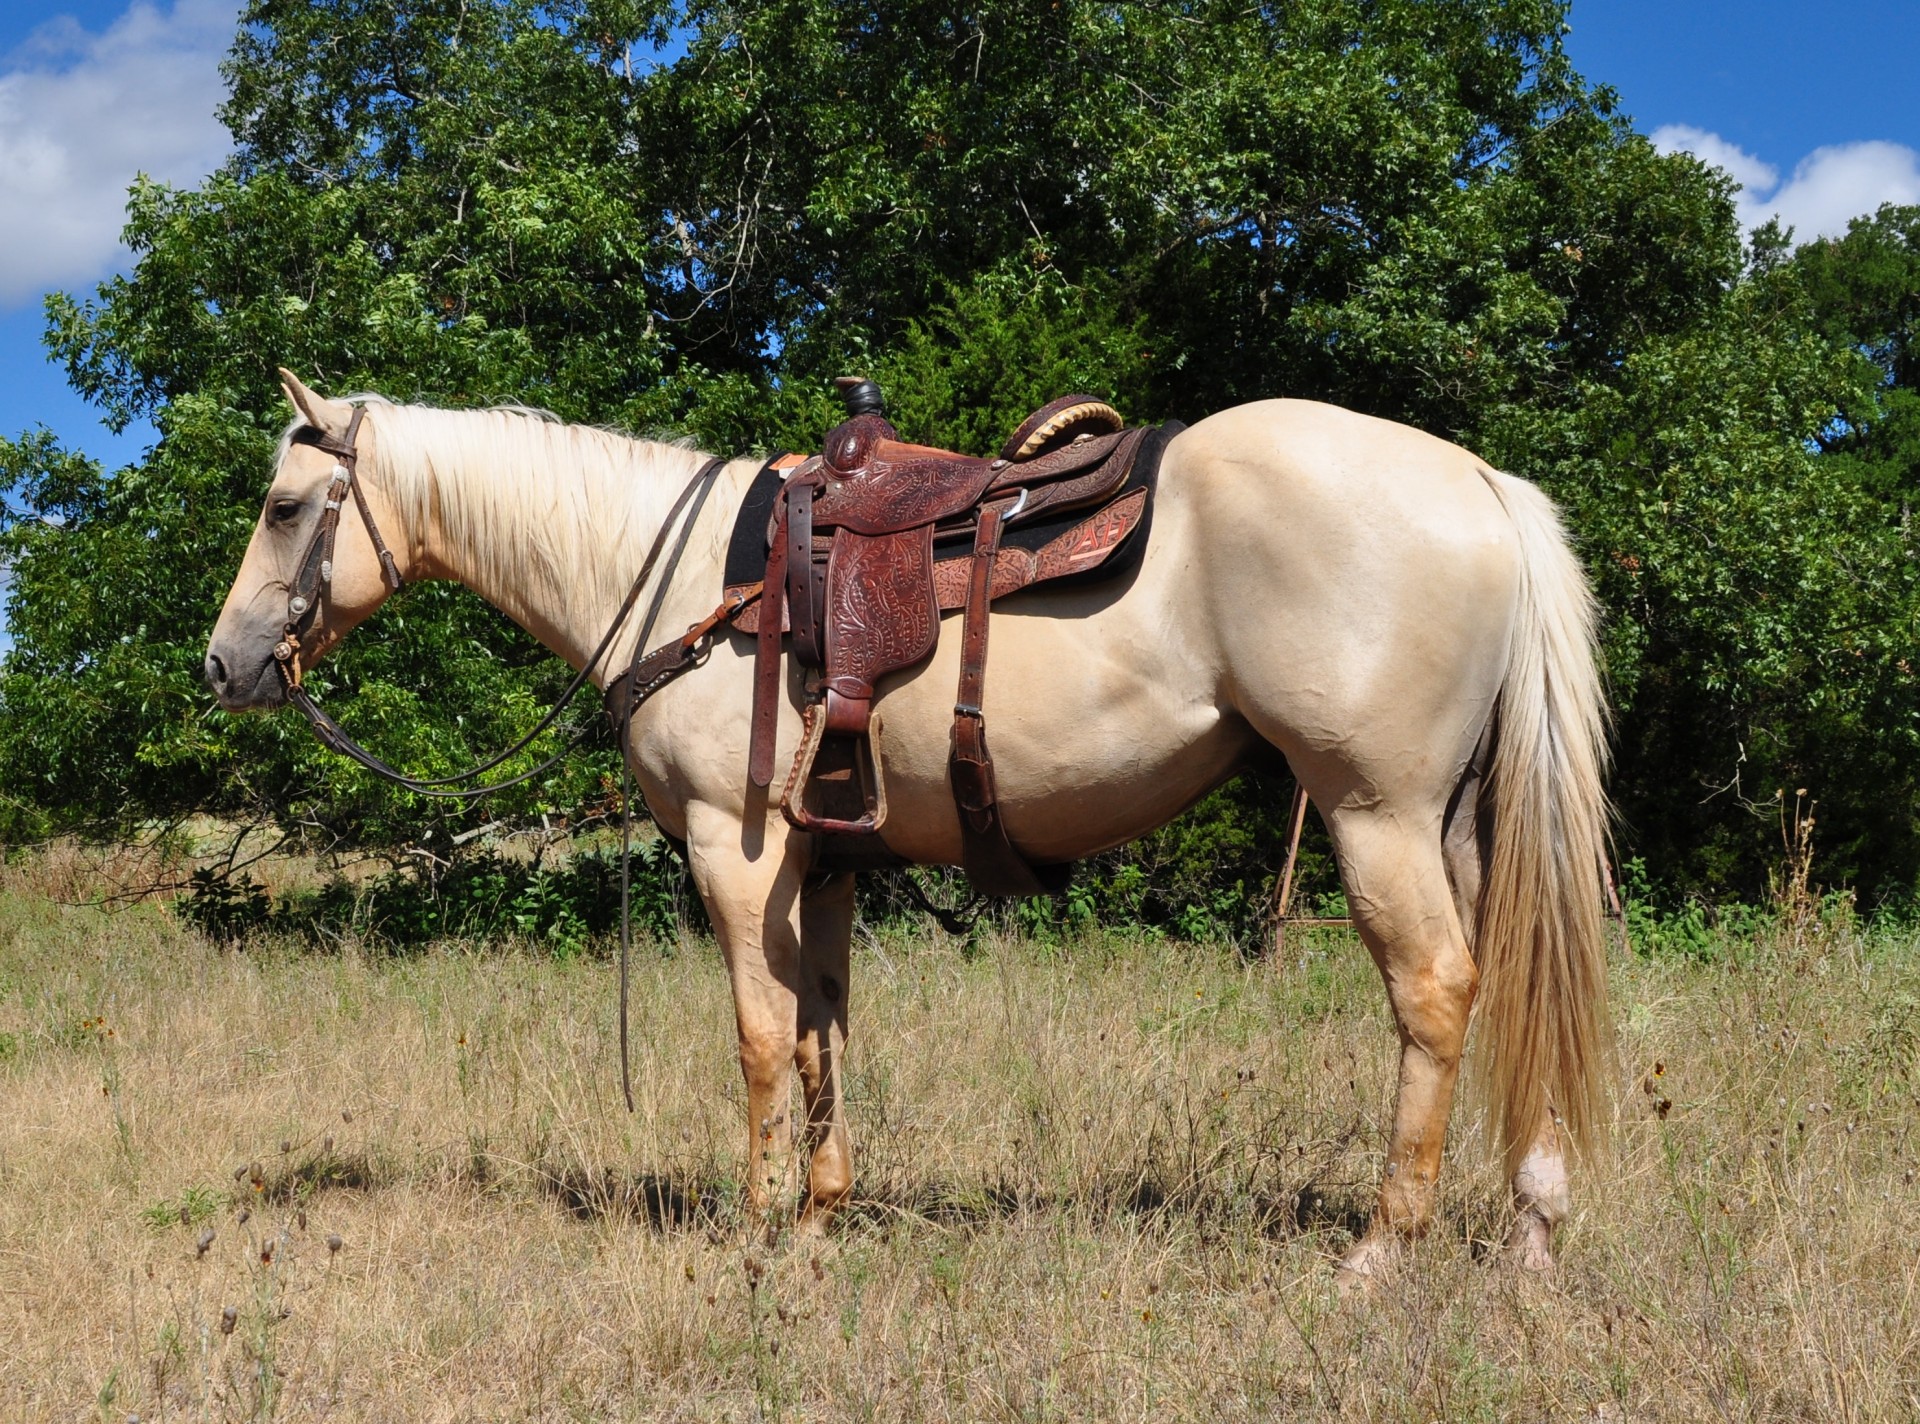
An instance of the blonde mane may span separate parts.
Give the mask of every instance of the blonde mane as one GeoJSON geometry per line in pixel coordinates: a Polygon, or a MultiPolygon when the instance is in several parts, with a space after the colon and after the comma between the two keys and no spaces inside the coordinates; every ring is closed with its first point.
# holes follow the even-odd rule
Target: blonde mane
{"type": "MultiPolygon", "coordinates": [[[[681,441],[643,440],[593,426],[566,424],[550,413],[513,405],[465,411],[397,404],[378,396],[355,395],[375,436],[371,480],[395,505],[406,538],[419,543],[432,530],[436,562],[524,625],[535,608],[586,624],[606,617],[621,597],[680,487],[700,463],[700,454],[681,441]]],[[[689,547],[689,557],[719,556],[728,530],[720,520],[710,550],[698,536],[689,547]]],[[[283,451],[297,421],[282,438],[283,451]]]]}

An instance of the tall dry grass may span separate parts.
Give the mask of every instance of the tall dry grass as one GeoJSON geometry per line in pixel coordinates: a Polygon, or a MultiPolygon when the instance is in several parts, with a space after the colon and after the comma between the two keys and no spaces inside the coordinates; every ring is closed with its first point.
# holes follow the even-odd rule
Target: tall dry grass
{"type": "Polygon", "coordinates": [[[1555,1281],[1515,1278],[1487,1257],[1502,1231],[1500,1187],[1480,1124],[1457,1120],[1440,1226],[1371,1297],[1340,1301],[1329,1268],[1370,1205],[1392,1080],[1393,1036],[1371,965],[1341,932],[1293,940],[1286,965],[1243,964],[1222,949],[1159,942],[989,943],[973,958],[948,941],[873,941],[857,952],[849,1097],[862,1174],[857,1206],[826,1241],[767,1244],[738,1210],[742,1104],[723,974],[706,944],[642,959],[635,991],[639,1112],[620,1111],[609,967],[509,947],[398,958],[210,946],[148,906],[109,916],[0,893],[0,1420],[1248,1419],[1896,1419],[1920,1414],[1914,1144],[1920,970],[1912,946],[1805,919],[1740,948],[1738,963],[1615,961],[1625,1081],[1617,1083],[1618,1155],[1603,1175],[1583,1174],[1555,1281]]]}

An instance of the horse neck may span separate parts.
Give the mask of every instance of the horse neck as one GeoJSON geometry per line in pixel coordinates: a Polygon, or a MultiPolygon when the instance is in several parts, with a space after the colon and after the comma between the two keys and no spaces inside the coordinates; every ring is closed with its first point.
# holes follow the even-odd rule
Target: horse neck
{"type": "MultiPolygon", "coordinates": [[[[584,665],[604,635],[678,493],[707,457],[693,451],[505,411],[448,412],[399,407],[404,419],[391,420],[381,456],[407,528],[414,534],[416,576],[450,579],[467,586],[576,668],[584,665]]],[[[628,657],[649,599],[646,595],[602,665],[599,681],[628,657]]],[[[711,552],[689,547],[689,564],[711,552]]]]}

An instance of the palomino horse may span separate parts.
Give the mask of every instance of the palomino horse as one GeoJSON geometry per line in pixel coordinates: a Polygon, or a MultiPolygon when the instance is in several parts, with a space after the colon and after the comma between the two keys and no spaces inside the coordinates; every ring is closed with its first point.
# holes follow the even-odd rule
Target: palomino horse
{"type": "MultiPolygon", "coordinates": [[[[1609,1037],[1600,903],[1605,715],[1595,661],[1593,600],[1548,498],[1459,448],[1403,426],[1319,404],[1275,399],[1221,412],[1180,433],[1165,450],[1150,545],[1133,576],[1103,585],[1034,590],[996,608],[986,701],[1010,837],[1037,863],[1084,857],[1157,828],[1269,747],[1280,750],[1324,813],[1356,924],[1384,979],[1401,1041],[1397,1104],[1372,1226],[1342,1264],[1367,1276],[1432,1219],[1443,1140],[1475,997],[1483,1065],[1516,1205],[1508,1252],[1529,1267],[1549,1266],[1552,1231],[1570,1209],[1564,1150],[1597,1128],[1609,1037]]],[[[451,411],[366,400],[355,438],[367,519],[341,519],[330,588],[299,653],[309,666],[389,595],[369,529],[383,530],[403,578],[461,581],[579,669],[620,605],[639,558],[704,455],[511,410],[451,411]]],[[[754,643],[735,633],[637,712],[624,750],[658,825],[684,842],[730,974],[748,1102],[748,1178],[762,1207],[797,1143],[811,1152],[803,1224],[816,1225],[850,1194],[854,1172],[839,1090],[854,901],[851,877],[812,874],[813,846],[746,777],[754,643]],[[804,1132],[783,1130],[796,1066],[805,1096],[804,1132]]],[[[327,498],[344,499],[320,439],[341,442],[355,406],[319,396],[283,372],[297,416],[205,662],[222,707],[269,709],[287,700],[273,650],[327,498]]],[[[959,640],[950,629],[929,663],[881,686],[871,737],[889,808],[885,840],[911,862],[957,864],[962,841],[947,769],[959,640]]],[[[724,468],[666,589],[660,636],[691,625],[716,605],[732,518],[760,461],[740,458],[724,468]]],[[[780,765],[796,751],[802,690],[791,674],[781,715],[780,765]]],[[[638,630],[630,623],[596,681],[626,667],[638,630]]]]}

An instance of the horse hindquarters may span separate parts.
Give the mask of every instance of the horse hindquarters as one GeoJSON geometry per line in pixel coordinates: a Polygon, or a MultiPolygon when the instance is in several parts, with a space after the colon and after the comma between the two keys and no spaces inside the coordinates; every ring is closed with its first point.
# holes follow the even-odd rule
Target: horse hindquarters
{"type": "Polygon", "coordinates": [[[1422,1230],[1431,1218],[1434,1182],[1468,1014],[1478,992],[1481,1026],[1480,1073],[1501,1140],[1517,1213],[1507,1250],[1517,1263],[1536,1270],[1551,1266],[1551,1234],[1570,1209],[1564,1144],[1592,1140],[1597,1131],[1608,1031],[1599,872],[1604,820],[1604,712],[1596,665],[1593,600],[1549,500],[1522,482],[1489,472],[1486,477],[1515,528],[1518,582],[1508,664],[1494,714],[1445,818],[1403,817],[1390,797],[1339,807],[1328,818],[1359,929],[1385,979],[1403,1046],[1392,1141],[1373,1227],[1345,1264],[1365,1275],[1392,1239],[1422,1230]],[[1469,956],[1464,923],[1473,926],[1469,956]]]}
{"type": "Polygon", "coordinates": [[[1604,1021],[1597,884],[1602,717],[1592,638],[1591,598],[1548,501],[1525,484],[1492,473],[1469,453],[1406,428],[1324,408],[1274,402],[1198,424],[1182,440],[1209,562],[1201,566],[1230,702],[1254,729],[1284,753],[1327,819],[1358,929],[1383,975],[1402,1041],[1398,1104],[1374,1226],[1348,1263],[1364,1272],[1390,1241],[1426,1226],[1470,1009],[1481,1000],[1487,1082],[1525,1221],[1519,1245],[1537,1245],[1564,1210],[1564,1175],[1551,1103],[1576,1126],[1589,1121],[1604,1021]]]}

